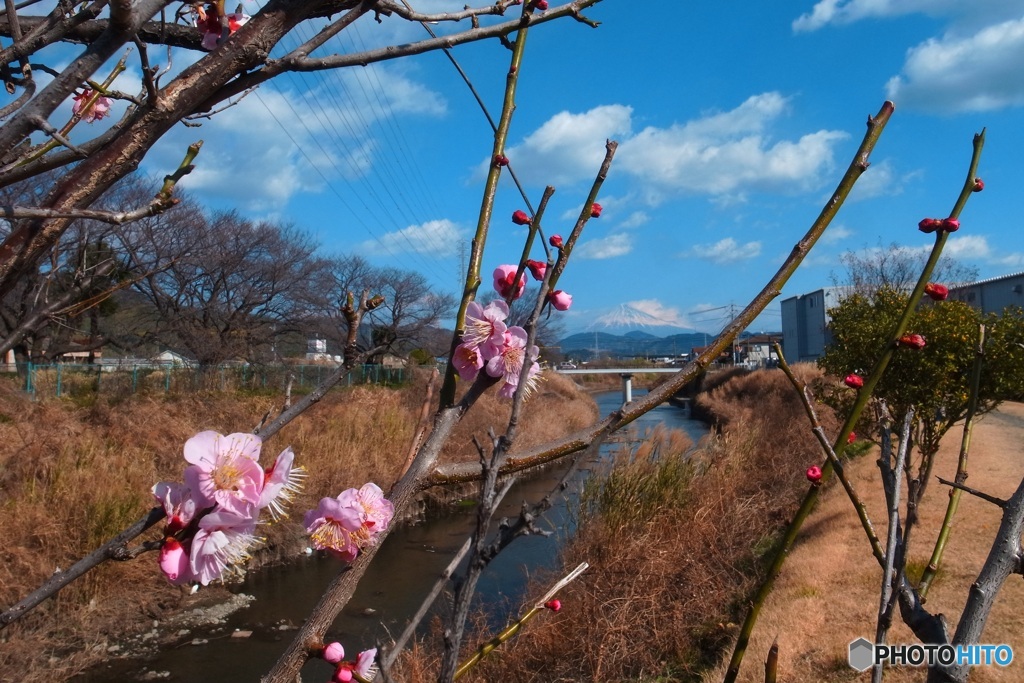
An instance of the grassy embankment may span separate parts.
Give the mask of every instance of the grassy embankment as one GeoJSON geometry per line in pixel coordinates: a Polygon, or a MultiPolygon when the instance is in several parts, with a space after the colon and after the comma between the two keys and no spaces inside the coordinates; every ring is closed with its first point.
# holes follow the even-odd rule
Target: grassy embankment
{"type": "MultiPolygon", "coordinates": [[[[732,379],[699,398],[699,407],[718,417],[722,432],[702,445],[688,463],[678,456],[686,447],[677,435],[662,433],[618,464],[602,485],[592,485],[584,497],[579,536],[565,549],[565,568],[587,560],[592,568],[561,593],[562,612],[539,616],[520,636],[497,651],[466,680],[563,681],[720,681],[748,598],[759,584],[775,543],[807,487],[804,470],[822,458],[794,392],[780,372],[764,371],[732,379]]],[[[764,681],[762,661],[775,638],[780,644],[779,680],[833,683],[867,680],[846,665],[848,642],[874,635],[881,573],[843,489],[832,484],[824,492],[760,617],[739,679],[744,683],[764,681]]],[[[1000,509],[976,497],[963,497],[948,548],[926,606],[955,625],[970,586],[984,562],[1000,520],[1000,509]]],[[[1024,476],[1024,460],[1016,456],[1024,439],[1024,403],[1007,403],[980,421],[972,438],[970,484],[1006,499],[1024,476]]],[[[1017,652],[1024,651],[1024,582],[1010,578],[1003,587],[983,635],[984,643],[1009,643],[1017,652]]],[[[914,581],[927,563],[946,505],[947,493],[934,482],[920,509],[919,542],[913,546],[907,570],[914,581]]],[[[846,469],[879,529],[884,527],[885,512],[877,465],[877,447],[858,441],[867,452],[851,461],[846,469]]],[[[402,681],[433,681],[437,643],[425,641],[405,660],[402,681]]],[[[961,434],[953,429],[941,446],[934,472],[953,478],[961,434]]],[[[1020,663],[1006,667],[979,667],[972,672],[971,681],[999,683],[1021,680],[1020,663]]],[[[887,672],[886,679],[898,683],[924,680],[924,670],[905,667],[887,672]]],[[[916,642],[897,616],[889,642],[916,642]]],[[[838,427],[829,410],[818,407],[827,434],[838,427]]],[[[531,594],[540,596],[556,577],[538,577],[531,594]]],[[[806,379],[818,372],[812,368],[797,366],[806,379]]]]}
{"type": "MultiPolygon", "coordinates": [[[[603,482],[590,485],[584,493],[579,533],[564,551],[566,568],[586,560],[592,567],[562,593],[563,611],[534,620],[519,638],[494,654],[470,678],[481,681],[697,680],[733,635],[742,602],[757,586],[777,537],[806,489],[805,469],[820,461],[819,451],[791,387],[781,372],[741,374],[699,398],[704,408],[717,416],[722,432],[706,440],[688,461],[682,457],[690,443],[678,432],[661,431],[618,465],[603,482]]],[[[423,642],[405,662],[405,669],[395,678],[411,682],[432,680],[437,643],[423,642]]],[[[553,579],[542,576],[534,590],[539,595],[553,579]]],[[[831,415],[824,415],[826,431],[837,429],[831,415]]],[[[802,373],[817,372],[804,366],[802,373]]]]}
{"type": "MultiPolygon", "coordinates": [[[[183,442],[200,430],[213,429],[225,433],[251,430],[267,412],[280,410],[281,395],[226,394],[139,394],[115,400],[101,394],[75,400],[51,398],[33,401],[15,389],[12,381],[0,383],[0,525],[4,530],[4,550],[0,570],[0,605],[9,606],[39,585],[58,567],[66,567],[143,515],[154,503],[148,491],[157,480],[179,480],[186,464],[181,456],[183,442]]],[[[129,563],[105,563],[0,633],[0,681],[26,682],[64,680],[107,656],[107,648],[121,637],[205,598],[218,597],[218,589],[205,589],[193,597],[166,583],[149,553],[129,563]]],[[[399,473],[409,448],[423,397],[425,375],[401,390],[365,386],[335,390],[265,445],[261,462],[268,464],[288,444],[296,451],[296,461],[311,473],[291,520],[264,528],[270,555],[292,553],[302,535],[296,521],[322,497],[371,480],[387,489],[399,473]]],[[[528,404],[519,444],[524,448],[578,429],[596,418],[596,407],[566,379],[549,373],[528,404]]],[[[465,419],[443,455],[443,460],[477,459],[470,437],[485,435],[488,428],[501,429],[508,417],[508,404],[496,400],[491,391],[465,419]]],[[[160,530],[154,528],[144,538],[157,538],[160,530]]]]}

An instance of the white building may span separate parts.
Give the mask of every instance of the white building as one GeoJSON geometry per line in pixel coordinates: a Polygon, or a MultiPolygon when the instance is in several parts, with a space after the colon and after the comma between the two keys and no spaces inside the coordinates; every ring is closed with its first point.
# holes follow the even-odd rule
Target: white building
{"type": "Polygon", "coordinates": [[[994,313],[999,315],[1008,307],[1015,306],[1024,308],[1024,272],[1020,272],[950,288],[949,299],[964,302],[979,310],[984,314],[994,313]]]}
{"type": "Polygon", "coordinates": [[[786,299],[781,302],[783,338],[783,353],[787,362],[791,363],[816,360],[824,354],[825,348],[831,341],[831,333],[828,327],[830,320],[828,309],[837,306],[845,288],[832,287],[818,290],[786,299]]]}

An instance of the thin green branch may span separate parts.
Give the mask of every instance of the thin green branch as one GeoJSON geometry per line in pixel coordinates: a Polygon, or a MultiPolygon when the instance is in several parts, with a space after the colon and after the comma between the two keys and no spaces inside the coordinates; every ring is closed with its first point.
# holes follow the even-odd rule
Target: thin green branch
{"type": "MultiPolygon", "coordinates": [[[[975,417],[977,413],[981,374],[984,358],[985,326],[980,324],[978,343],[971,376],[970,392],[963,430],[956,474],[954,482],[962,486],[968,477],[967,468],[970,445],[975,417]]],[[[919,582],[918,589],[921,600],[925,601],[931,584],[939,568],[952,525],[953,519],[957,511],[962,489],[954,487],[950,491],[946,512],[932,554],[919,582]]]]}
{"type": "Polygon", "coordinates": [[[765,683],[776,683],[777,679],[778,657],[779,648],[777,636],[769,650],[765,663],[765,675],[764,679],[765,683]]]}
{"type": "MultiPolygon", "coordinates": [[[[501,169],[494,159],[503,155],[513,114],[516,106],[516,92],[528,31],[525,24],[517,33],[507,74],[501,115],[494,137],[489,167],[476,229],[471,245],[471,251],[463,293],[455,323],[455,329],[449,354],[450,358],[464,331],[465,315],[469,303],[474,300],[481,281],[480,273],[484,248],[492,215],[501,169]]],[[[453,364],[449,362],[440,394],[440,407],[445,408],[455,405],[456,373],[453,364]]],[[[527,9],[525,4],[523,9],[524,15],[527,9]]]]}
{"type": "Polygon", "coordinates": [[[854,506],[861,524],[871,545],[873,554],[880,563],[884,561],[885,555],[871,521],[868,516],[866,507],[856,491],[852,483],[846,475],[844,467],[826,436],[815,411],[810,396],[810,391],[805,382],[795,377],[791,368],[786,361],[780,346],[777,342],[773,344],[779,360],[780,367],[796,390],[812,425],[812,430],[826,456],[827,462],[831,464],[836,475],[854,506]]]}
{"type": "Polygon", "coordinates": [[[545,609],[545,604],[551,599],[563,588],[578,577],[590,566],[585,562],[579,565],[571,572],[557,583],[522,616],[484,644],[456,670],[454,679],[457,680],[471,669],[490,653],[517,634],[528,621],[545,609]]]}

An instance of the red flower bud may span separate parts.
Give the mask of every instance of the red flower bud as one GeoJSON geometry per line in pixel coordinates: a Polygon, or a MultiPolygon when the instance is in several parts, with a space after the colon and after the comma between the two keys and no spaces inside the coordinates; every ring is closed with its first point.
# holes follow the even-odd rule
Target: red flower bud
{"type": "Polygon", "coordinates": [[[853,444],[856,440],[856,433],[852,432],[851,432],[848,437],[847,442],[849,444],[853,444]]]}
{"type": "Polygon", "coordinates": [[[949,232],[954,232],[958,230],[960,226],[959,220],[954,218],[947,218],[940,221],[939,230],[943,230],[949,232]]]}
{"type": "Polygon", "coordinates": [[[494,156],[493,161],[494,165],[501,167],[507,166],[509,163],[509,159],[503,155],[499,154],[494,156]]]}
{"type": "Polygon", "coordinates": [[[855,373],[851,373],[845,377],[843,381],[845,385],[851,388],[858,389],[863,387],[864,381],[862,377],[855,373]]]}
{"type": "Polygon", "coordinates": [[[822,478],[822,472],[820,467],[815,465],[807,469],[806,474],[807,480],[816,485],[819,484],[822,478]]]}
{"type": "Polygon", "coordinates": [[[943,285],[935,283],[928,283],[924,289],[924,293],[933,300],[938,301],[946,300],[948,296],[948,288],[943,285]]]}
{"type": "Polygon", "coordinates": [[[548,9],[549,3],[545,0],[535,0],[532,5],[533,8],[539,10],[543,11],[548,9]]]}
{"type": "Polygon", "coordinates": [[[604,208],[600,204],[596,202],[592,204],[591,211],[591,218],[599,218],[604,208]]]}
{"type": "Polygon", "coordinates": [[[941,225],[941,221],[939,219],[929,218],[924,218],[919,223],[919,230],[924,233],[932,233],[939,229],[941,225]]]}
{"type": "Polygon", "coordinates": [[[563,240],[561,236],[557,234],[549,236],[549,243],[552,247],[560,249],[563,247],[563,240]]]}
{"type": "Polygon", "coordinates": [[[527,260],[526,264],[532,275],[537,281],[543,281],[546,272],[547,263],[545,262],[533,260],[527,260]]]}
{"type": "Polygon", "coordinates": [[[976,177],[974,180],[974,185],[972,189],[973,192],[979,192],[983,190],[985,185],[982,179],[976,177]]]}
{"type": "Polygon", "coordinates": [[[517,225],[528,225],[531,223],[531,219],[524,211],[520,210],[516,210],[512,216],[512,222],[517,225]]]}
{"type": "Polygon", "coordinates": [[[544,603],[544,607],[553,611],[553,612],[557,612],[561,610],[561,605],[560,600],[556,599],[552,599],[544,603]]]}
{"type": "Polygon", "coordinates": [[[909,334],[901,337],[898,341],[899,345],[918,350],[924,348],[926,344],[925,338],[919,334],[909,334]]]}

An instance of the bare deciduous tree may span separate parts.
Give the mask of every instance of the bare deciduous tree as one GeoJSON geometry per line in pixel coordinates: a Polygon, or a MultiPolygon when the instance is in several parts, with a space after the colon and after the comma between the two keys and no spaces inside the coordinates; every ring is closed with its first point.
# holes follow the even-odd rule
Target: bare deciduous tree
{"type": "Polygon", "coordinates": [[[343,256],[331,260],[327,268],[319,272],[317,283],[310,288],[314,295],[315,326],[319,334],[339,342],[347,338],[350,324],[342,312],[350,294],[357,301],[363,293],[376,302],[361,324],[359,343],[361,351],[372,348],[404,354],[416,348],[437,346],[433,341],[441,321],[452,313],[456,301],[450,294],[433,291],[425,277],[421,274],[392,267],[376,268],[360,256],[343,256]]]}
{"type": "MultiPolygon", "coordinates": [[[[832,272],[832,281],[835,286],[850,288],[850,292],[870,296],[880,289],[886,288],[901,292],[911,291],[928,260],[928,252],[895,244],[884,245],[880,243],[877,247],[855,251],[848,251],[839,256],[843,269],[841,273],[832,272]]],[[[975,281],[978,276],[978,270],[948,256],[942,256],[932,272],[932,281],[950,284],[962,284],[975,281]]]]}
{"type": "Polygon", "coordinates": [[[297,331],[306,315],[305,302],[309,279],[324,263],[313,255],[317,245],[306,235],[294,229],[265,222],[253,223],[233,213],[217,214],[208,220],[194,212],[189,222],[179,225],[177,238],[168,240],[166,234],[157,234],[161,242],[153,248],[167,248],[170,262],[164,270],[151,273],[134,284],[134,289],[143,295],[151,308],[150,324],[156,338],[165,344],[185,349],[204,367],[237,357],[252,362],[272,360],[274,342],[290,331],[297,331]]]}

